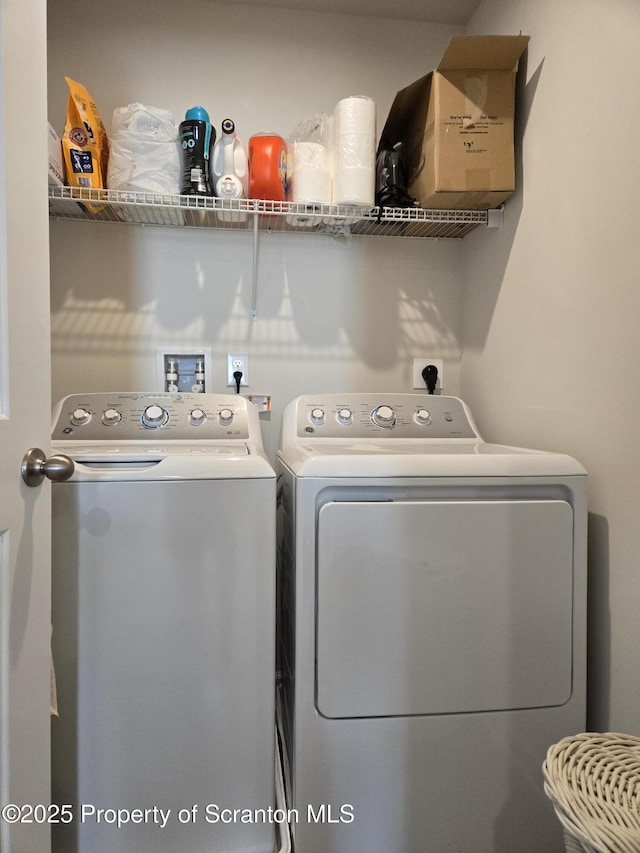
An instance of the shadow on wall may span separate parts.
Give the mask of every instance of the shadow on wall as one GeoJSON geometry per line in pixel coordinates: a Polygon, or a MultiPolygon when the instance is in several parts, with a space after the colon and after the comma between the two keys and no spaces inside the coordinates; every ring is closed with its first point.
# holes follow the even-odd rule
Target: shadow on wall
{"type": "Polygon", "coordinates": [[[610,708],[607,700],[610,696],[611,640],[610,587],[609,524],[605,517],[590,513],[588,532],[588,603],[587,621],[588,639],[588,662],[587,679],[588,687],[587,710],[587,731],[609,731],[610,708]]]}
{"type": "MultiPolygon", "coordinates": [[[[51,246],[52,292],[52,352],[73,352],[79,355],[148,354],[159,331],[164,334],[163,342],[181,341],[186,332],[192,340],[202,331],[202,317],[206,314],[208,325],[214,326],[209,335],[215,338],[216,328],[229,316],[234,292],[226,287],[216,287],[215,259],[209,268],[192,249],[194,236],[181,229],[152,229],[157,233],[149,240],[141,240],[139,228],[128,225],[102,226],[98,223],[72,222],[53,222],[51,246]],[[216,296],[211,309],[213,287],[216,296]]],[[[241,273],[245,265],[238,263],[241,273]]]]}
{"type": "Polygon", "coordinates": [[[490,275],[482,277],[481,288],[482,298],[472,300],[473,322],[465,325],[464,333],[465,347],[482,351],[486,342],[508,262],[522,212],[525,181],[523,157],[523,141],[543,68],[544,59],[526,84],[528,53],[528,48],[521,58],[516,79],[516,109],[514,133],[515,177],[516,192],[505,202],[505,216],[503,228],[493,234],[493,239],[486,240],[487,235],[482,235],[483,245],[477,239],[473,241],[474,258],[479,258],[479,263],[472,269],[467,282],[466,301],[478,283],[474,270],[481,265],[485,251],[490,257],[490,275]]]}
{"type": "MultiPolygon", "coordinates": [[[[431,355],[458,360],[459,352],[460,292],[460,244],[456,241],[429,242],[396,238],[336,238],[324,235],[282,235],[263,232],[259,235],[257,321],[250,320],[252,284],[252,234],[175,229],[143,229],[131,226],[53,222],[52,227],[52,339],[53,356],[71,360],[78,385],[86,384],[94,358],[102,361],[93,367],[96,378],[105,360],[112,360],[115,378],[129,362],[128,382],[145,373],[138,365],[142,359],[150,360],[156,346],[167,344],[213,346],[215,358],[242,344],[269,371],[285,360],[288,371],[313,372],[313,387],[337,390],[349,387],[349,369],[356,363],[360,373],[371,371],[389,386],[389,372],[407,368],[412,355],[431,355]]],[[[67,379],[65,393],[76,390],[72,376],[67,379]]],[[[367,381],[356,376],[355,388],[367,381]]]]}

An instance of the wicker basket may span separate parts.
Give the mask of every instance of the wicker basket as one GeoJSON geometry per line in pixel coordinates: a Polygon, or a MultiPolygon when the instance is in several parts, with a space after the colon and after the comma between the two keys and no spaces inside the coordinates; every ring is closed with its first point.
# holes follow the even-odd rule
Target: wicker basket
{"type": "Polygon", "coordinates": [[[640,738],[618,733],[585,733],[565,738],[549,748],[543,767],[544,789],[553,804],[557,816],[563,827],[567,853],[640,853],[640,738]]]}

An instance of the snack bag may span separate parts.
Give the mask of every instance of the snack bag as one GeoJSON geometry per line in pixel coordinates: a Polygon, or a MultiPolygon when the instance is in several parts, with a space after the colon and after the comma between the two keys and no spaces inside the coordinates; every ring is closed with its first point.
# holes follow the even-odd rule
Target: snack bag
{"type": "MultiPolygon", "coordinates": [[[[70,91],[65,128],[62,144],[66,170],[67,183],[73,187],[101,189],[106,186],[109,146],[106,131],[96,105],[85,87],[65,76],[70,91]]],[[[95,213],[102,209],[103,205],[87,204],[87,208],[95,213]]]]}

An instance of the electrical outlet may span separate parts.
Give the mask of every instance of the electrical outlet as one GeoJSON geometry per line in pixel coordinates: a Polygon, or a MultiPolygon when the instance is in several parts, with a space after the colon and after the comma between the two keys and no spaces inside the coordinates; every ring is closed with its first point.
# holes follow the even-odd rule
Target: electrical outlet
{"type": "Polygon", "coordinates": [[[227,358],[227,367],[228,371],[227,382],[227,387],[236,387],[236,381],[233,375],[237,370],[243,373],[240,384],[242,386],[248,386],[248,355],[245,353],[228,353],[227,358]]]}
{"type": "Polygon", "coordinates": [[[433,365],[437,368],[438,372],[436,387],[436,391],[440,391],[444,388],[443,365],[443,359],[427,357],[413,358],[413,388],[422,390],[426,392],[426,385],[421,373],[427,365],[433,365]]]}

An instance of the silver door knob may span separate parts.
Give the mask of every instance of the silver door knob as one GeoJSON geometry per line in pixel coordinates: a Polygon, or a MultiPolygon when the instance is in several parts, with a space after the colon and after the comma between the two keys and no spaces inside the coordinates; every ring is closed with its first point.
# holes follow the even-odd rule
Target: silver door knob
{"type": "Polygon", "coordinates": [[[43,451],[38,448],[31,448],[24,455],[21,466],[21,472],[23,479],[28,486],[33,487],[39,486],[43,481],[45,477],[54,482],[62,482],[68,480],[74,472],[74,462],[64,454],[54,454],[47,459],[43,451]]]}

